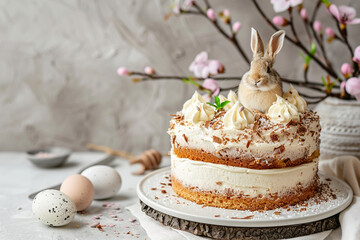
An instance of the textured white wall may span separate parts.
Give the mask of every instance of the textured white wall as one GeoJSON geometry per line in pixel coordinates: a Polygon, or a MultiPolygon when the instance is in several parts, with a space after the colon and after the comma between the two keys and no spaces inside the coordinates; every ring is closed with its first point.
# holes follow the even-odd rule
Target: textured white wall
{"type": "MultiPolygon", "coordinates": [[[[211,58],[219,58],[226,66],[228,75],[240,75],[248,69],[232,45],[228,42],[205,20],[194,16],[172,17],[167,21],[163,20],[164,15],[169,12],[169,1],[163,0],[150,1],[142,0],[78,0],[48,0],[14,1],[0,0],[0,150],[23,150],[40,146],[59,145],[70,147],[74,149],[84,149],[87,142],[107,145],[115,148],[138,152],[152,147],[166,152],[170,145],[166,131],[168,126],[169,114],[181,109],[183,102],[192,95],[194,88],[178,82],[150,82],[134,84],[127,78],[120,78],[115,74],[118,66],[127,66],[131,69],[141,70],[148,65],[153,66],[159,73],[182,74],[190,74],[187,69],[194,56],[201,51],[205,50],[209,52],[211,58]]],[[[249,39],[251,26],[255,27],[266,41],[273,31],[264,23],[254,8],[250,0],[217,1],[213,0],[214,7],[218,10],[229,8],[234,19],[239,19],[243,24],[239,39],[250,56],[249,39]]],[[[294,78],[301,77],[302,60],[297,56],[297,51],[287,42],[279,56],[276,66],[281,75],[294,78]]],[[[334,50],[329,54],[338,65],[349,59],[345,48],[337,43],[333,43],[334,50]]],[[[351,27],[350,41],[355,46],[360,44],[360,25],[351,27]]],[[[268,14],[274,16],[269,0],[262,0],[268,14]]],[[[360,1],[338,1],[354,6],[360,11],[360,1]]],[[[327,19],[325,10],[321,9],[320,19],[327,19]]],[[[319,70],[315,68],[310,70],[315,76],[319,76],[319,70]]],[[[311,5],[311,1],[306,1],[306,6],[311,5]]],[[[324,25],[334,24],[330,22],[324,25]]]]}

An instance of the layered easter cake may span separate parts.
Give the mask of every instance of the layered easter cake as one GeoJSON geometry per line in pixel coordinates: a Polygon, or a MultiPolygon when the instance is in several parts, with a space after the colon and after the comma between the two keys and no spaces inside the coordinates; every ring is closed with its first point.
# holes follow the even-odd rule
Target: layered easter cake
{"type": "Polygon", "coordinates": [[[308,110],[306,102],[292,86],[282,97],[278,96],[276,100],[265,113],[246,108],[239,102],[238,97],[232,90],[227,97],[219,96],[220,104],[229,101],[225,106],[217,108],[208,104],[196,91],[190,100],[186,101],[181,111],[174,115],[170,122],[169,133],[171,137],[171,166],[172,188],[181,197],[203,205],[233,209],[250,210],[271,209],[294,204],[306,200],[315,195],[318,183],[318,167],[320,126],[319,117],[315,112],[308,110]]]}

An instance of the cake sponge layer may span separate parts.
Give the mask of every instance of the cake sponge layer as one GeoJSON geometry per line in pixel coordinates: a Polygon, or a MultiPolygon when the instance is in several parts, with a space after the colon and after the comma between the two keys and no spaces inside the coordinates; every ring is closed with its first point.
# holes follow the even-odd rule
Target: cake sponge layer
{"type": "Polygon", "coordinates": [[[254,198],[242,196],[238,196],[228,197],[227,195],[215,193],[210,191],[202,191],[197,188],[191,188],[183,186],[175,177],[172,177],[172,188],[179,196],[194,202],[198,204],[204,204],[208,206],[231,209],[245,210],[249,210],[253,211],[258,210],[270,210],[286,206],[294,205],[301,202],[306,200],[312,197],[316,194],[317,185],[317,181],[314,181],[312,184],[305,188],[299,188],[295,191],[285,195],[279,196],[275,195],[263,197],[256,197],[254,198]]]}
{"type": "Polygon", "coordinates": [[[250,155],[240,154],[241,150],[236,148],[224,149],[217,153],[215,152],[211,153],[197,149],[194,149],[186,147],[173,147],[174,154],[180,158],[187,158],[195,161],[199,161],[225,165],[230,166],[241,167],[253,169],[267,169],[280,168],[291,167],[311,162],[319,157],[319,151],[315,150],[310,156],[308,156],[294,160],[292,160],[281,158],[279,159],[275,156],[268,156],[261,159],[254,158],[250,155]],[[238,152],[237,156],[232,152],[238,152]]]}

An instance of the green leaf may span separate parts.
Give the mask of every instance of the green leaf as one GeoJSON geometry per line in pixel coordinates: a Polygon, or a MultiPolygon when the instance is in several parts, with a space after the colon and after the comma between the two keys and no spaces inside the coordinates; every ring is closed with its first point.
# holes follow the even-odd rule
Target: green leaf
{"type": "Polygon", "coordinates": [[[215,97],[215,104],[218,106],[220,106],[220,98],[216,96],[215,97]]]}
{"type": "Polygon", "coordinates": [[[184,83],[186,83],[194,85],[198,87],[201,85],[192,79],[194,78],[188,77],[190,78],[184,78],[182,79],[184,83]]]}
{"type": "Polygon", "coordinates": [[[223,108],[229,103],[231,102],[229,101],[225,101],[221,103],[220,106],[222,108],[223,108]]]}
{"type": "Polygon", "coordinates": [[[323,85],[327,88],[328,85],[327,82],[323,76],[321,78],[323,85]]]}
{"type": "Polygon", "coordinates": [[[230,101],[227,101],[221,102],[219,97],[215,96],[214,95],[215,101],[215,105],[210,103],[211,102],[207,102],[207,104],[216,108],[216,110],[220,110],[224,108],[229,102],[230,104],[230,101]]]}
{"type": "Polygon", "coordinates": [[[329,0],[322,0],[323,5],[324,3],[328,8],[331,4],[329,0]]]}
{"type": "Polygon", "coordinates": [[[310,62],[312,58],[316,52],[316,45],[317,44],[313,43],[312,42],[311,47],[309,53],[311,54],[306,56],[304,54],[299,52],[300,56],[302,56],[304,59],[306,64],[309,65],[310,62]]]}
{"type": "Polygon", "coordinates": [[[316,45],[317,44],[313,43],[311,45],[310,51],[309,51],[312,56],[315,54],[316,50],[316,45]]]}
{"type": "Polygon", "coordinates": [[[207,102],[207,104],[216,108],[216,109],[219,108],[215,105],[209,102],[207,102]]]}
{"type": "Polygon", "coordinates": [[[190,82],[189,79],[185,78],[184,78],[181,80],[185,83],[189,83],[190,82]]]}

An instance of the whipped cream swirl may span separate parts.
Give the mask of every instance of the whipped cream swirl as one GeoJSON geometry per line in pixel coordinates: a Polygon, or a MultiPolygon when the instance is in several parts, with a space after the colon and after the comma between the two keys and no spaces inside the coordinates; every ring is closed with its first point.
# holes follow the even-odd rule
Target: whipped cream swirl
{"type": "Polygon", "coordinates": [[[239,102],[237,94],[231,90],[230,91],[228,94],[227,98],[230,102],[231,100],[232,105],[233,105],[238,102],[239,102]]]}
{"type": "Polygon", "coordinates": [[[195,101],[192,105],[188,107],[184,113],[184,119],[187,121],[195,123],[195,124],[199,123],[203,123],[203,122],[212,120],[214,118],[215,112],[214,108],[207,104],[199,101],[195,101]]]}
{"type": "Polygon", "coordinates": [[[196,102],[206,103],[202,96],[196,91],[195,92],[192,97],[192,98],[185,102],[183,106],[182,113],[183,113],[187,112],[190,108],[194,108],[193,107],[196,102]]]}
{"type": "Polygon", "coordinates": [[[240,104],[240,102],[236,102],[227,112],[224,116],[223,120],[224,126],[227,129],[238,129],[236,130],[244,129],[248,124],[252,124],[254,121],[254,116],[252,112],[240,104]]]}
{"type": "Polygon", "coordinates": [[[291,85],[290,86],[290,90],[287,92],[283,94],[283,98],[290,103],[294,105],[295,105],[298,110],[298,112],[304,113],[307,109],[307,104],[305,100],[299,95],[297,90],[291,85]]]}
{"type": "Polygon", "coordinates": [[[270,119],[276,122],[282,123],[286,123],[290,121],[291,120],[298,121],[300,120],[299,113],[295,105],[290,103],[283,98],[277,95],[277,101],[271,106],[270,107],[267,114],[270,119]]]}

